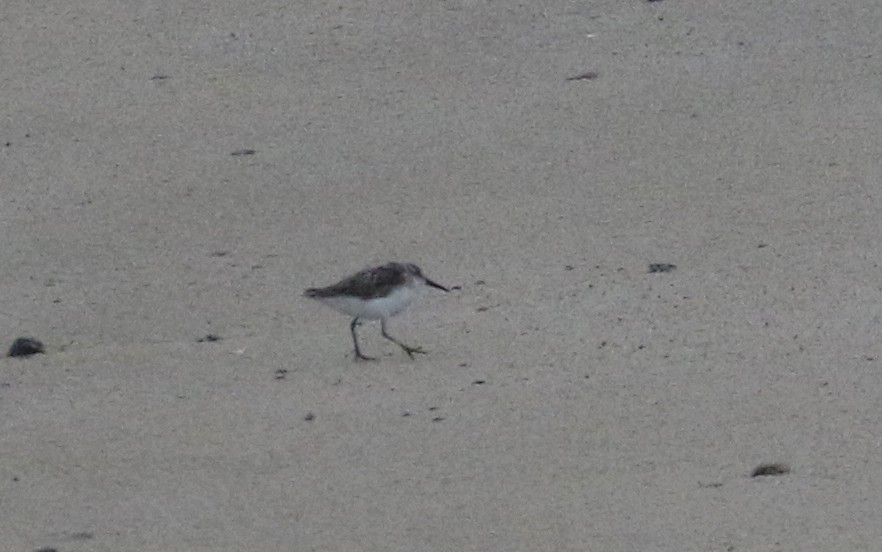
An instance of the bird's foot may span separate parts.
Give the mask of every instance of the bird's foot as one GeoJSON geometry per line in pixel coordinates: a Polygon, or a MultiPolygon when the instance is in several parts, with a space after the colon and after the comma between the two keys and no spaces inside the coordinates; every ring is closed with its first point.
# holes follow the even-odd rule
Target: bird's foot
{"type": "Polygon", "coordinates": [[[422,347],[416,346],[418,347],[413,347],[401,344],[401,346],[405,353],[412,359],[414,358],[413,354],[428,354],[422,347]]]}

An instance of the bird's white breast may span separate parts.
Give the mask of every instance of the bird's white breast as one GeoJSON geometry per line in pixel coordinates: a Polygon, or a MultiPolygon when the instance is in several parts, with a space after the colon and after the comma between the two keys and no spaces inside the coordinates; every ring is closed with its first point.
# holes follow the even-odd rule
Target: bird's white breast
{"type": "Polygon", "coordinates": [[[367,300],[352,296],[338,296],[321,298],[320,301],[334,309],[353,317],[376,320],[393,316],[399,313],[412,303],[417,296],[417,292],[412,286],[400,286],[384,297],[372,298],[367,300]]]}

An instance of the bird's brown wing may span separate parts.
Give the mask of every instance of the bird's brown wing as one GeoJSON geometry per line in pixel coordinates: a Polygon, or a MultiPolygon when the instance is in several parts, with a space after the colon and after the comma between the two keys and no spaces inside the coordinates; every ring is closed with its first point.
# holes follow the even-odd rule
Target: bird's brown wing
{"type": "Polygon", "coordinates": [[[367,299],[375,297],[384,297],[390,294],[394,287],[405,283],[406,279],[405,272],[393,263],[381,266],[365,269],[328,287],[312,290],[317,297],[340,295],[347,295],[367,299]]]}

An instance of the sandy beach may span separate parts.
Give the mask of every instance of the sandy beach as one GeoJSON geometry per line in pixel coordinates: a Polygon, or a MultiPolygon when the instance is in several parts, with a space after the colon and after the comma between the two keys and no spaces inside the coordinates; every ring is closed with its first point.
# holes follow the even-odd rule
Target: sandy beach
{"type": "Polygon", "coordinates": [[[344,4],[312,2],[12,2],[0,13],[0,95],[5,101],[0,148],[1,349],[23,335],[43,341],[46,354],[0,360],[0,549],[12,552],[339,551],[424,552],[648,551],[693,552],[875,551],[882,540],[880,277],[882,254],[881,6],[869,2],[676,0],[520,3],[452,0],[422,4],[389,0],[344,4]],[[362,347],[380,361],[354,362],[347,318],[301,296],[303,291],[391,259],[415,263],[452,293],[429,293],[390,323],[392,333],[429,351],[411,361],[370,322],[360,328],[362,347]],[[752,477],[754,469],[770,462],[787,466],[787,474],[752,477]]]}

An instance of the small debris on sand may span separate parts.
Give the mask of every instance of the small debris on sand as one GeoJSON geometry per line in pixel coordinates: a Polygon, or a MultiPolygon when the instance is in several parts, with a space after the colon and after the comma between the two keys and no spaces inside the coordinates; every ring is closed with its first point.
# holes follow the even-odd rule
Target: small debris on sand
{"type": "Polygon", "coordinates": [[[42,342],[32,337],[19,337],[12,344],[8,352],[8,357],[23,357],[45,352],[45,348],[42,342]]]}
{"type": "Polygon", "coordinates": [[[773,463],[771,464],[762,464],[756,467],[751,474],[751,477],[770,476],[778,476],[790,473],[791,469],[787,464],[779,463],[773,463]]]}
{"type": "Polygon", "coordinates": [[[676,269],[676,265],[668,263],[653,263],[649,265],[649,273],[665,273],[670,272],[676,269]]]}
{"type": "Polygon", "coordinates": [[[599,77],[598,73],[593,71],[590,71],[574,76],[566,78],[567,81],[586,80],[593,80],[599,77]]]}

